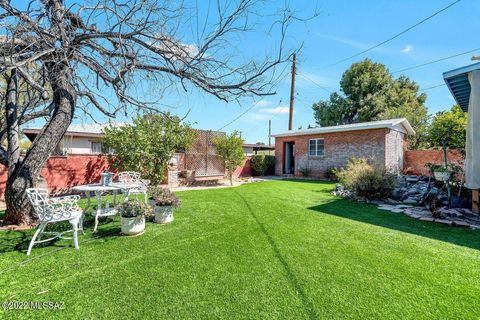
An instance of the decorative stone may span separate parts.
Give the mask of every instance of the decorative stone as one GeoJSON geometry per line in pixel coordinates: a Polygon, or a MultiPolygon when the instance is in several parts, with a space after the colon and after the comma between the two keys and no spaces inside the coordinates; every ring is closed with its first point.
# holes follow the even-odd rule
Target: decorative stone
{"type": "Polygon", "coordinates": [[[462,227],[470,227],[470,224],[464,221],[460,220],[454,220],[453,223],[455,226],[462,227]]]}
{"type": "Polygon", "coordinates": [[[450,220],[442,219],[434,219],[435,222],[447,225],[451,225],[450,226],[454,223],[450,220]]]}
{"type": "Polygon", "coordinates": [[[418,219],[422,221],[433,222],[434,220],[434,218],[432,217],[422,217],[418,219]]]}
{"type": "Polygon", "coordinates": [[[394,207],[389,205],[381,205],[377,207],[378,209],[382,210],[389,211],[393,209],[394,209],[394,207]]]}
{"type": "Polygon", "coordinates": [[[414,199],[410,198],[408,198],[402,201],[405,205],[406,204],[418,205],[418,201],[414,199]]]}

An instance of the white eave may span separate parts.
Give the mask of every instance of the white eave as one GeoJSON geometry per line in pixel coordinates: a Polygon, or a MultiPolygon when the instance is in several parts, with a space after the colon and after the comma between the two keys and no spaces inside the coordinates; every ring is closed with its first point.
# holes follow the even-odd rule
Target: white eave
{"type": "Polygon", "coordinates": [[[314,128],[297,130],[293,130],[281,133],[270,135],[273,137],[288,137],[293,136],[312,135],[317,134],[332,133],[354,131],[365,130],[378,129],[385,128],[394,130],[411,135],[415,135],[415,131],[410,124],[406,118],[400,118],[396,119],[384,120],[377,121],[358,123],[353,124],[314,128]]]}

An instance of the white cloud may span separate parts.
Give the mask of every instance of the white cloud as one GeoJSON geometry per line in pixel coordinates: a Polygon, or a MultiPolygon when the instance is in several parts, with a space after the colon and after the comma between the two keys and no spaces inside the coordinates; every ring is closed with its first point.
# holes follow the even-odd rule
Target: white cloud
{"type": "Polygon", "coordinates": [[[405,54],[406,54],[410,53],[413,49],[413,46],[408,44],[409,45],[407,45],[400,51],[405,54]]]}
{"type": "Polygon", "coordinates": [[[261,100],[255,103],[256,108],[257,107],[268,107],[274,104],[272,103],[274,102],[267,100],[261,100]]]}
{"type": "Polygon", "coordinates": [[[264,113],[274,114],[281,113],[288,113],[289,111],[289,107],[285,106],[278,106],[280,107],[270,108],[266,108],[259,110],[259,112],[264,113]]]}
{"type": "Polygon", "coordinates": [[[372,46],[370,44],[358,41],[344,37],[334,36],[335,35],[330,35],[319,33],[317,33],[318,36],[322,38],[346,45],[355,48],[355,49],[364,50],[372,46]]]}

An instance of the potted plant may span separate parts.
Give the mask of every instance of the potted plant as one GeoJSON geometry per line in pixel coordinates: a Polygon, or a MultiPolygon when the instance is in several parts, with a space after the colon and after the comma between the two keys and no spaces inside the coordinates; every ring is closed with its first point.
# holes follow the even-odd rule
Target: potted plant
{"type": "Polygon", "coordinates": [[[451,173],[449,169],[445,167],[441,166],[439,166],[435,168],[433,172],[434,176],[437,181],[448,181],[451,175],[451,173]]]}
{"type": "Polygon", "coordinates": [[[126,201],[118,206],[117,209],[120,215],[121,219],[121,232],[126,235],[138,235],[143,233],[145,229],[145,216],[147,212],[147,206],[137,201],[126,201]]]}
{"type": "Polygon", "coordinates": [[[173,207],[179,207],[181,203],[179,198],[172,192],[168,189],[158,188],[160,187],[154,187],[151,191],[151,203],[154,208],[155,215],[154,222],[163,224],[172,222],[174,220],[173,213],[173,207]]]}

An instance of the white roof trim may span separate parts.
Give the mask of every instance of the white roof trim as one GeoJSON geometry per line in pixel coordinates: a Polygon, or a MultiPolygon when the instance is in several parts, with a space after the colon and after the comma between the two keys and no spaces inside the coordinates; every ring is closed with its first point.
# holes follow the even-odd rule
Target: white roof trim
{"type": "Polygon", "coordinates": [[[475,70],[479,70],[480,68],[480,63],[476,63],[462,67],[449,71],[443,73],[444,78],[449,78],[464,74],[475,70]]]}
{"type": "Polygon", "coordinates": [[[396,119],[384,120],[368,122],[334,126],[313,128],[308,129],[294,130],[289,131],[281,133],[270,135],[273,137],[282,137],[297,136],[328,133],[342,132],[364,130],[376,129],[385,128],[396,130],[401,129],[405,133],[411,135],[415,135],[415,131],[410,124],[406,118],[400,118],[396,119]]]}

